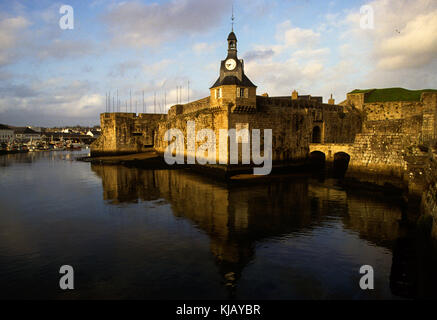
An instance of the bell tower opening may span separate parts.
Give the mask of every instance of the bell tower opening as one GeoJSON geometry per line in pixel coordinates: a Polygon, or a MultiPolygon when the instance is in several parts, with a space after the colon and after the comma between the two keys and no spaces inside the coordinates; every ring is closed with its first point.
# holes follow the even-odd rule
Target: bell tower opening
{"type": "Polygon", "coordinates": [[[232,30],[231,33],[230,32],[227,39],[228,43],[228,57],[237,58],[237,39],[235,34],[232,30]]]}

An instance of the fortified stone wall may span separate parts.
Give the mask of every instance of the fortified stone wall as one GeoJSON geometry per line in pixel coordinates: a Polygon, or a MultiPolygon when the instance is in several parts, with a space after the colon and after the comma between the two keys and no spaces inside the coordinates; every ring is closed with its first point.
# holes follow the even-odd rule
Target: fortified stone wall
{"type": "MultiPolygon", "coordinates": [[[[410,176],[420,171],[423,161],[421,152],[416,152],[419,145],[431,143],[436,129],[435,114],[437,110],[437,93],[423,93],[420,102],[401,102],[363,103],[365,94],[360,92],[359,94],[348,94],[348,106],[360,102],[364,120],[361,133],[356,135],[354,143],[351,147],[349,170],[361,173],[365,172],[394,177],[408,181],[410,192],[415,193],[421,191],[420,181],[413,181],[410,176]]],[[[374,177],[369,176],[373,183],[374,177]]],[[[354,175],[350,171],[348,175],[354,175]]]]}
{"type": "Polygon", "coordinates": [[[348,93],[347,96],[347,100],[343,103],[342,104],[348,105],[352,107],[356,108],[360,110],[363,110],[363,107],[365,99],[365,94],[363,93],[348,93]]]}
{"type": "Polygon", "coordinates": [[[133,113],[102,113],[100,118],[102,133],[100,137],[92,144],[91,148],[93,156],[104,154],[118,154],[142,152],[148,148],[153,147],[154,143],[154,137],[158,122],[162,120],[166,119],[167,115],[159,114],[140,114],[137,116],[133,113]]]}
{"type": "Polygon", "coordinates": [[[402,179],[406,167],[406,163],[403,158],[405,151],[404,149],[408,143],[406,143],[403,136],[399,134],[380,134],[364,133],[356,135],[355,142],[351,146],[350,162],[348,172],[351,171],[362,174],[368,173],[377,175],[382,174],[386,176],[393,176],[402,179]]]}
{"type": "Polygon", "coordinates": [[[369,103],[365,103],[363,106],[363,111],[366,115],[366,119],[370,121],[377,120],[403,119],[415,116],[422,115],[423,111],[423,102],[404,102],[400,101],[398,102],[369,103]]]}
{"type": "MultiPolygon", "coordinates": [[[[267,97],[257,96],[256,109],[238,109],[231,102],[226,106],[217,107],[211,106],[209,97],[183,105],[176,105],[170,108],[168,115],[142,114],[136,116],[132,113],[105,113],[101,115],[102,136],[92,145],[93,156],[102,153],[111,154],[143,152],[147,147],[154,147],[158,152],[163,153],[171,142],[164,141],[164,136],[168,129],[180,129],[184,135],[184,142],[185,156],[190,155],[187,143],[187,121],[194,121],[196,133],[203,129],[212,129],[216,136],[216,162],[219,162],[220,152],[228,154],[228,149],[220,149],[220,129],[228,130],[234,128],[238,130],[242,128],[261,130],[261,143],[263,143],[263,129],[272,129],[273,161],[297,161],[307,158],[314,128],[318,127],[320,131],[320,139],[325,142],[340,142],[345,143],[352,142],[355,136],[361,129],[361,116],[356,110],[334,105],[324,104],[308,99],[293,100],[289,97],[267,97]]],[[[196,150],[205,140],[196,139],[196,150]]],[[[242,146],[239,146],[240,162],[242,146]]]]}
{"type": "Polygon", "coordinates": [[[393,176],[403,179],[405,170],[407,170],[407,165],[406,156],[408,152],[408,146],[419,144],[420,136],[416,133],[421,131],[421,122],[419,117],[413,117],[409,119],[398,119],[375,121],[366,121],[363,125],[363,132],[356,136],[352,149],[350,168],[356,171],[393,176]]]}
{"type": "MultiPolygon", "coordinates": [[[[192,109],[191,106],[179,113],[174,112],[169,114],[169,117],[164,121],[159,122],[156,135],[155,136],[155,149],[160,153],[164,153],[168,145],[174,141],[165,141],[165,133],[171,129],[178,129],[184,134],[184,156],[195,156],[195,153],[189,152],[187,142],[187,121],[195,121],[195,135],[202,129],[212,129],[216,136],[216,150],[219,151],[219,136],[220,134],[219,129],[228,129],[228,110],[223,108],[214,108],[192,109]]],[[[205,141],[196,139],[196,149],[205,141]]],[[[217,164],[219,159],[219,152],[217,152],[216,157],[217,164]]]]}
{"type": "Polygon", "coordinates": [[[426,181],[426,186],[422,196],[422,206],[423,212],[432,216],[433,220],[433,225],[432,232],[433,236],[437,238],[437,146],[435,146],[429,154],[428,160],[424,168],[422,178],[426,181]]]}
{"type": "MultiPolygon", "coordinates": [[[[316,126],[320,127],[322,139],[328,142],[335,141],[352,142],[356,133],[361,130],[361,117],[359,112],[339,106],[319,103],[308,100],[293,100],[289,97],[274,98],[257,96],[256,110],[244,110],[238,111],[233,104],[223,107],[204,106],[208,103],[208,98],[202,99],[195,103],[188,105],[180,105],[174,106],[170,109],[167,121],[159,123],[159,128],[155,137],[155,147],[158,152],[163,153],[171,142],[164,141],[164,135],[167,130],[174,128],[181,130],[185,138],[184,144],[185,156],[189,155],[187,143],[187,121],[195,121],[196,135],[199,130],[208,128],[213,130],[216,136],[216,163],[219,163],[220,149],[220,129],[234,129],[239,130],[243,128],[261,130],[261,152],[264,147],[263,143],[264,139],[263,134],[263,129],[272,129],[272,151],[273,161],[299,161],[307,158],[313,130],[316,126]]],[[[196,148],[202,144],[204,140],[196,141],[196,148]]],[[[241,152],[242,146],[239,146],[239,159],[241,162],[241,152]]]]}
{"type": "Polygon", "coordinates": [[[181,105],[182,107],[181,111],[178,113],[175,114],[185,113],[183,114],[189,114],[197,111],[201,109],[208,108],[210,105],[210,97],[205,97],[205,98],[195,101],[185,104],[181,105]]]}
{"type": "Polygon", "coordinates": [[[423,110],[423,115],[422,136],[424,141],[437,141],[437,93],[424,92],[421,99],[424,105],[423,110]]]}
{"type": "Polygon", "coordinates": [[[232,113],[229,117],[229,128],[248,127],[250,134],[253,129],[260,129],[261,136],[260,149],[262,152],[264,149],[264,129],[272,129],[272,161],[296,161],[305,159],[308,153],[308,148],[310,140],[311,128],[311,122],[305,109],[301,108],[284,107],[272,105],[267,107],[260,106],[256,113],[232,113]]]}
{"type": "MultiPolygon", "coordinates": [[[[308,100],[291,100],[290,97],[266,97],[260,96],[256,98],[258,111],[262,111],[272,107],[280,107],[284,110],[293,109],[303,111],[306,118],[310,119],[309,127],[309,131],[304,133],[309,135],[308,136],[311,143],[312,134],[311,130],[316,126],[319,126],[321,130],[321,142],[326,143],[349,143],[353,142],[356,134],[361,132],[362,120],[361,114],[357,110],[347,107],[337,105],[323,104],[308,100]]],[[[288,124],[297,126],[298,119],[293,119],[292,123],[288,124]]]]}
{"type": "Polygon", "coordinates": [[[420,101],[401,101],[375,102],[369,103],[365,102],[367,93],[349,93],[344,105],[355,107],[362,111],[366,122],[369,121],[406,120],[402,124],[404,134],[412,134],[420,137],[421,142],[427,142],[437,140],[437,93],[433,92],[423,92],[420,97],[420,101]],[[419,121],[420,123],[419,127],[416,126],[419,121]],[[407,130],[409,126],[412,130],[407,130]]]}

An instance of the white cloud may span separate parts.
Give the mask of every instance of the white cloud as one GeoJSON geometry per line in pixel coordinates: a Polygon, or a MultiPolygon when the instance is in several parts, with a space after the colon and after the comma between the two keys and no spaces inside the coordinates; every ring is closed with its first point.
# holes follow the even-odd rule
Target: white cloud
{"type": "Polygon", "coordinates": [[[67,40],[55,39],[50,42],[43,45],[37,45],[38,49],[36,55],[40,59],[54,58],[58,59],[62,59],[75,57],[79,57],[96,53],[93,46],[91,42],[80,40],[67,40]]]}
{"type": "Polygon", "coordinates": [[[312,46],[317,43],[320,37],[320,33],[317,33],[310,29],[303,29],[297,27],[286,30],[281,36],[280,34],[279,38],[283,38],[285,46],[302,47],[312,46]]]}
{"type": "Polygon", "coordinates": [[[324,62],[326,58],[330,53],[330,49],[319,45],[320,41],[320,34],[311,29],[305,29],[297,27],[291,25],[290,21],[286,21],[277,25],[277,33],[275,37],[277,43],[271,46],[258,46],[253,50],[246,53],[246,72],[250,78],[258,84],[261,91],[266,91],[271,95],[281,95],[290,94],[293,89],[301,88],[307,93],[310,88],[314,88],[314,83],[320,80],[325,69],[324,62]]]}
{"type": "Polygon", "coordinates": [[[20,44],[21,32],[27,28],[31,24],[28,20],[21,16],[9,18],[3,18],[0,22],[0,66],[7,64],[13,61],[16,57],[16,50],[20,44]]]}
{"type": "Polygon", "coordinates": [[[18,122],[24,124],[30,121],[34,124],[51,122],[54,126],[60,119],[65,119],[81,121],[85,120],[88,123],[94,123],[98,122],[98,116],[100,112],[104,111],[105,105],[105,97],[100,94],[95,92],[90,83],[82,81],[69,81],[63,78],[53,78],[43,81],[36,81],[28,85],[9,85],[8,87],[2,86],[0,92],[0,116],[5,122],[13,124],[18,122]]]}
{"type": "Polygon", "coordinates": [[[112,9],[104,18],[115,43],[122,45],[128,45],[134,47],[152,46],[157,46],[168,41],[204,32],[219,24],[223,15],[228,13],[231,6],[231,0],[217,1],[191,0],[174,0],[169,2],[144,4],[139,2],[122,2],[112,8],[112,9]]]}
{"type": "Polygon", "coordinates": [[[356,88],[400,86],[413,89],[436,87],[437,45],[437,1],[431,0],[374,0],[364,4],[371,5],[375,14],[375,27],[372,31],[360,29],[360,7],[324,15],[324,20],[308,29],[292,25],[289,20],[277,25],[276,43],[270,46],[257,46],[257,50],[272,50],[274,54],[265,59],[250,61],[246,64],[247,74],[260,86],[260,90],[268,92],[273,95],[289,94],[294,87],[308,94],[323,95],[326,99],[332,91],[339,102],[348,91],[356,88]],[[329,42],[322,41],[329,38],[329,42]]]}
{"type": "Polygon", "coordinates": [[[199,42],[199,43],[194,44],[192,48],[196,55],[197,54],[204,54],[212,52],[217,48],[218,44],[216,43],[199,42]]]}
{"type": "Polygon", "coordinates": [[[375,28],[370,30],[364,30],[360,28],[360,19],[359,10],[349,11],[340,30],[343,44],[340,51],[343,57],[350,57],[356,61],[360,74],[355,81],[354,87],[389,87],[400,86],[413,89],[436,87],[435,77],[437,61],[437,1],[431,0],[406,0],[402,1],[390,0],[377,0],[366,3],[372,7],[375,14],[375,28]]]}
{"type": "Polygon", "coordinates": [[[246,62],[249,62],[253,60],[260,59],[268,59],[272,57],[275,53],[273,49],[265,49],[261,50],[253,50],[245,53],[244,58],[246,62]]]}
{"type": "Polygon", "coordinates": [[[390,69],[409,67],[419,67],[427,64],[437,57],[437,9],[427,14],[419,15],[407,23],[405,27],[399,30],[400,34],[385,39],[377,48],[377,53],[379,57],[378,67],[390,69]]]}
{"type": "Polygon", "coordinates": [[[173,60],[169,59],[164,59],[162,60],[157,62],[149,65],[145,65],[143,66],[143,70],[146,74],[151,75],[157,75],[163,70],[173,63],[173,60]]]}

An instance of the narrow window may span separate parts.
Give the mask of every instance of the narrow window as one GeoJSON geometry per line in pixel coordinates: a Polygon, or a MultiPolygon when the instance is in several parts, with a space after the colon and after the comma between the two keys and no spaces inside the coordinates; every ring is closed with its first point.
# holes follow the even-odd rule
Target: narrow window
{"type": "Polygon", "coordinates": [[[240,97],[245,97],[245,89],[244,88],[240,88],[240,97]]]}

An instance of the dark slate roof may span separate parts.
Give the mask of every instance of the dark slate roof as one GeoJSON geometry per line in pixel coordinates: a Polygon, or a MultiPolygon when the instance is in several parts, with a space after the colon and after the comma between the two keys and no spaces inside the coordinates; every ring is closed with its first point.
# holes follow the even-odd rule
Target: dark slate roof
{"type": "Polygon", "coordinates": [[[13,130],[11,128],[6,125],[0,124],[0,130],[13,130]]]}
{"type": "Polygon", "coordinates": [[[247,76],[243,74],[243,78],[241,82],[237,77],[233,76],[229,76],[225,77],[221,82],[220,80],[220,76],[211,88],[214,88],[223,85],[237,85],[249,87],[256,87],[247,77],[247,76]]]}
{"type": "Polygon", "coordinates": [[[229,33],[227,40],[229,41],[230,40],[237,40],[235,33],[232,31],[233,32],[229,33]]]}
{"type": "Polygon", "coordinates": [[[15,128],[14,131],[17,134],[39,134],[39,133],[27,127],[23,128],[24,127],[17,127],[19,128],[15,128]]]}

